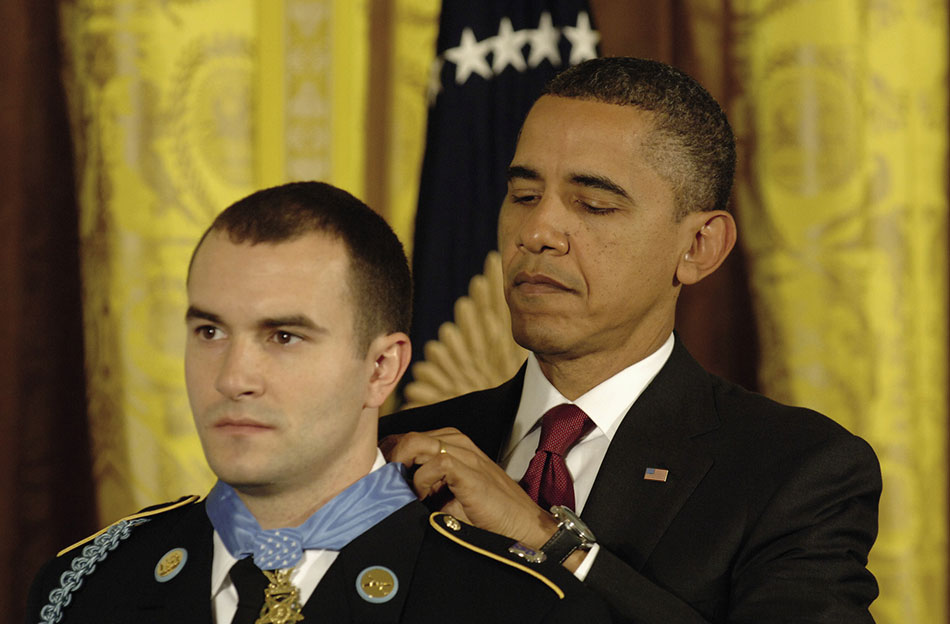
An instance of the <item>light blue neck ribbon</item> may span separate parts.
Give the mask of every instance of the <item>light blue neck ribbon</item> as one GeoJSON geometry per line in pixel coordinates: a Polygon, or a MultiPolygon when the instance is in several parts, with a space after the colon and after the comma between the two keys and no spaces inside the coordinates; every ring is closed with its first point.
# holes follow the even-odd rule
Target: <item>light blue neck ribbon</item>
{"type": "Polygon", "coordinates": [[[281,569],[294,566],[302,558],[304,549],[340,550],[354,539],[395,511],[418,498],[406,482],[405,467],[400,463],[388,463],[354,483],[324,505],[298,527],[263,530],[231,485],[218,481],[206,498],[206,513],[230,554],[239,560],[251,554],[256,565],[263,570],[281,569]]]}

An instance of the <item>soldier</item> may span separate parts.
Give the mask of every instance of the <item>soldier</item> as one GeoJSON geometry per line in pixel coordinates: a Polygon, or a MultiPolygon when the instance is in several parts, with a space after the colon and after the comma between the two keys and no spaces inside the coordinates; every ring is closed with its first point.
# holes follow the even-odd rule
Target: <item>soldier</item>
{"type": "Polygon", "coordinates": [[[542,622],[607,621],[604,606],[556,562],[546,561],[511,540],[467,526],[449,515],[429,512],[407,485],[402,464],[386,464],[376,445],[378,410],[399,381],[409,361],[410,277],[402,246],[386,223],[360,201],[331,185],[311,182],[290,184],[254,193],[220,213],[198,244],[189,267],[185,370],[190,406],[206,458],[219,480],[204,500],[190,497],[131,516],[60,554],[42,569],[29,595],[28,622],[257,622],[261,624],[304,621],[339,622],[542,622]]]}

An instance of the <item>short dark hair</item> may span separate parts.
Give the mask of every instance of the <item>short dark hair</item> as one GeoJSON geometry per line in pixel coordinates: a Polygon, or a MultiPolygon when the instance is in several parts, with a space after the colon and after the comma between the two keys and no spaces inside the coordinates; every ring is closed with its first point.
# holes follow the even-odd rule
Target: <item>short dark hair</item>
{"type": "Polygon", "coordinates": [[[402,245],[386,221],[361,201],[349,193],[323,182],[294,182],[258,191],[236,202],[219,214],[202,236],[192,255],[192,263],[201,244],[211,231],[225,232],[233,243],[273,243],[288,242],[310,233],[323,233],[340,239],[347,249],[349,258],[349,287],[355,311],[355,331],[359,348],[363,353],[376,336],[397,332],[408,332],[411,320],[412,282],[406,256],[402,245]]]}
{"type": "Polygon", "coordinates": [[[656,61],[626,57],[609,57],[590,60],[569,68],[552,79],[543,91],[543,95],[588,100],[634,107],[654,114],[654,128],[648,144],[652,146],[646,157],[659,173],[673,185],[679,219],[690,211],[727,210],[736,164],[735,139],[725,113],[713,97],[695,80],[680,70],[656,61]]]}

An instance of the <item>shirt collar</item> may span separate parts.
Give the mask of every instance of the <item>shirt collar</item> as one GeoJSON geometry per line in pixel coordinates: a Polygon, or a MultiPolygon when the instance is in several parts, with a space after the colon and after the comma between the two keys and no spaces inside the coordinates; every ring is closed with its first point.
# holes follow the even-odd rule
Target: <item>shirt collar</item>
{"type": "Polygon", "coordinates": [[[545,377],[534,355],[528,357],[522,394],[509,442],[503,456],[508,456],[517,444],[536,426],[543,414],[556,405],[567,403],[576,404],[592,419],[597,429],[611,440],[624,416],[646,387],[662,369],[672,352],[674,344],[674,338],[672,333],[661,347],[645,358],[610,377],[574,401],[567,400],[545,377]]]}

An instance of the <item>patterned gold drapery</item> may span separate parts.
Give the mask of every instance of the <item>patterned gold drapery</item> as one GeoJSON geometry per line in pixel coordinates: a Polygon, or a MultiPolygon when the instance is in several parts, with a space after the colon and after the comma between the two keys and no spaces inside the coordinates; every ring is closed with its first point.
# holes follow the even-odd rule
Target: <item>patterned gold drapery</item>
{"type": "Polygon", "coordinates": [[[764,392],[783,401],[808,406],[828,414],[870,442],[880,457],[884,482],[879,537],[869,562],[882,590],[871,610],[879,623],[946,622],[947,482],[947,213],[947,7],[945,2],[748,1],[734,3],[735,72],[742,94],[731,111],[744,154],[737,187],[742,240],[749,259],[762,351],[760,376],[764,392]]]}
{"type": "Polygon", "coordinates": [[[193,427],[182,381],[184,278],[191,247],[219,208],[250,190],[254,181],[251,92],[255,65],[254,6],[252,2],[144,3],[75,0],[61,5],[61,25],[66,61],[65,75],[77,161],[89,408],[99,514],[107,522],[138,508],[209,486],[210,480],[193,427]]]}
{"type": "MultiPolygon", "coordinates": [[[[370,22],[382,3],[342,0],[65,0],[60,4],[66,81],[74,139],[80,197],[87,363],[99,512],[103,522],[155,502],[206,490],[211,480],[194,433],[182,379],[184,276],[191,248],[216,211],[255,188],[301,178],[322,178],[364,197],[377,190],[368,179],[367,105],[374,98],[386,98],[384,192],[379,206],[405,243],[409,242],[425,123],[425,89],[440,0],[390,0],[385,51],[373,53],[370,22]],[[390,78],[384,86],[367,79],[373,58],[385,62],[390,78]]],[[[713,23],[728,23],[726,38],[698,29],[692,33],[700,66],[727,56],[720,81],[741,91],[728,110],[742,145],[736,196],[759,318],[763,388],[769,395],[827,413],[870,441],[881,459],[885,485],[879,538],[870,563],[883,591],[872,609],[879,623],[946,622],[947,257],[947,1],[939,0],[857,2],[832,0],[698,0],[687,5],[713,23]]]]}
{"type": "Polygon", "coordinates": [[[430,53],[418,43],[435,40],[438,0],[398,0],[390,38],[401,70],[383,93],[372,93],[368,75],[370,2],[342,0],[171,0],[167,2],[126,2],[122,0],[68,0],[61,3],[60,16],[65,62],[64,72],[76,153],[81,217],[82,267],[89,404],[99,516],[104,523],[144,506],[208,488],[212,480],[194,433],[183,382],[184,280],[190,253],[201,232],[223,207],[255,189],[295,179],[324,179],[362,197],[366,191],[366,109],[369,96],[408,99],[409,90],[418,91],[415,106],[393,108],[388,127],[393,140],[392,191],[378,208],[392,220],[404,241],[408,239],[425,124],[424,90],[430,53]]]}

